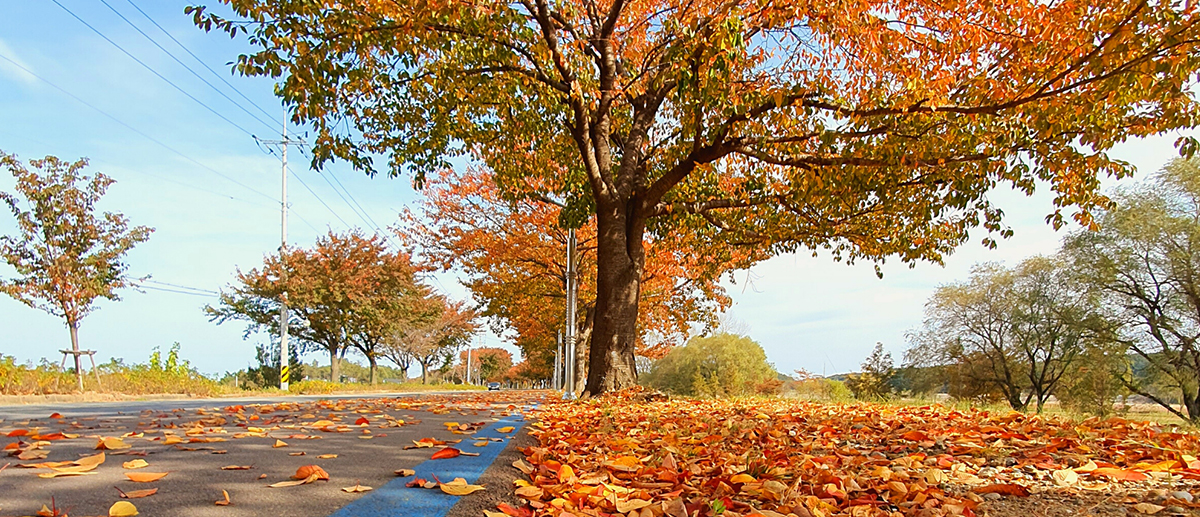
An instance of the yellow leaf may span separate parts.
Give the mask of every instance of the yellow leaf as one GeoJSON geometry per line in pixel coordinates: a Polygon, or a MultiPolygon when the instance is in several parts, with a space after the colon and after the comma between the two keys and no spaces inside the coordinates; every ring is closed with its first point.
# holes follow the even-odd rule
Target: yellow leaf
{"type": "Polygon", "coordinates": [[[73,462],[75,465],[84,466],[88,465],[97,466],[105,462],[106,456],[103,451],[94,455],[83,457],[73,462]]]}
{"type": "Polygon", "coordinates": [[[506,434],[509,433],[513,432],[516,428],[513,426],[507,426],[505,427],[501,427],[496,429],[497,432],[506,434]]]}
{"type": "Polygon", "coordinates": [[[460,424],[456,422],[444,422],[443,425],[450,429],[456,428],[460,426],[460,424]]]}
{"type": "Polygon", "coordinates": [[[738,474],[730,478],[730,482],[735,483],[751,483],[757,481],[754,477],[744,473],[742,474],[738,474]]]}
{"type": "Polygon", "coordinates": [[[167,436],[163,441],[163,445],[171,445],[178,444],[183,442],[182,438],[175,436],[167,436]]]}
{"type": "Polygon", "coordinates": [[[472,444],[476,447],[482,447],[487,446],[490,442],[486,440],[482,441],[475,442],[472,444]]]}
{"type": "Polygon", "coordinates": [[[415,470],[409,469],[399,469],[394,471],[394,475],[401,477],[407,477],[415,475],[415,470]]]}
{"type": "Polygon", "coordinates": [[[228,493],[226,490],[222,490],[223,500],[215,501],[214,505],[223,506],[227,506],[231,505],[231,501],[228,493]]]}
{"type": "Polygon", "coordinates": [[[515,494],[521,497],[533,500],[536,500],[541,498],[544,492],[541,488],[534,486],[523,486],[515,490],[515,494]]]}
{"type": "Polygon", "coordinates": [[[127,501],[118,501],[111,506],[108,513],[109,517],[130,517],[138,515],[138,511],[134,505],[127,501]]]}
{"type": "Polygon", "coordinates": [[[64,477],[84,475],[91,475],[98,474],[95,472],[78,471],[72,472],[57,472],[44,473],[38,474],[38,477],[47,479],[51,478],[64,477]]]}
{"type": "Polygon", "coordinates": [[[99,440],[95,449],[119,450],[132,448],[132,446],[124,442],[121,438],[113,437],[104,437],[99,440]]]}
{"type": "Polygon", "coordinates": [[[333,459],[338,457],[338,455],[336,454],[324,454],[316,456],[319,459],[333,459]]]}
{"type": "Polygon", "coordinates": [[[374,489],[368,486],[364,486],[357,484],[352,487],[345,487],[341,489],[343,492],[352,493],[360,493],[369,491],[374,489]]]}
{"type": "Polygon", "coordinates": [[[277,439],[275,443],[273,444],[273,448],[287,447],[289,445],[285,442],[277,439]]]}
{"type": "Polygon", "coordinates": [[[454,480],[448,483],[443,483],[439,484],[439,488],[446,494],[457,496],[464,496],[478,491],[485,490],[484,486],[476,485],[472,485],[467,483],[464,478],[455,478],[454,480]]]}
{"type": "Polygon", "coordinates": [[[1055,484],[1059,486],[1066,487],[1072,486],[1077,484],[1079,480],[1079,476],[1075,471],[1068,469],[1063,469],[1052,472],[1052,478],[1055,484]]]}
{"type": "Polygon", "coordinates": [[[128,469],[137,469],[146,467],[150,464],[142,459],[136,459],[129,461],[122,464],[123,468],[128,469]]]}

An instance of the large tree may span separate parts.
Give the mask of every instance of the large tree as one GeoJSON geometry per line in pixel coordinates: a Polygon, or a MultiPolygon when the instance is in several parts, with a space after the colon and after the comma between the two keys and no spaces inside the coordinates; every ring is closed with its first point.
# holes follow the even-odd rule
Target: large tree
{"type": "Polygon", "coordinates": [[[1117,378],[1128,389],[1149,398],[1181,418],[1200,423],[1200,160],[1173,161],[1147,183],[1119,193],[1117,207],[1102,215],[1100,232],[1078,232],[1069,238],[1065,248],[1082,272],[1080,279],[1102,295],[1104,311],[1119,327],[1120,342],[1146,366],[1142,375],[1135,376],[1133,370],[1126,370],[1117,378]],[[1167,389],[1153,389],[1156,384],[1167,389]]]}
{"type": "MultiPolygon", "coordinates": [[[[481,315],[492,319],[496,333],[508,333],[521,349],[523,358],[546,379],[550,377],[556,346],[556,333],[565,326],[565,307],[567,231],[556,225],[560,209],[554,203],[531,199],[507,200],[487,170],[473,169],[465,171],[446,170],[428,177],[419,210],[405,212],[406,237],[415,241],[424,261],[439,269],[460,271],[466,278],[463,282],[481,306],[481,315]]],[[[647,244],[649,260],[643,274],[638,326],[638,355],[659,358],[672,346],[684,343],[693,325],[715,326],[716,315],[731,302],[718,280],[729,269],[748,262],[745,250],[714,250],[728,256],[723,262],[696,255],[704,248],[657,240],[647,244]]],[[[578,231],[575,264],[580,284],[577,323],[577,385],[582,387],[595,307],[596,250],[594,217],[578,231]]]]}
{"type": "Polygon", "coordinates": [[[9,209],[16,220],[18,233],[14,236],[0,236],[0,257],[15,269],[18,276],[9,280],[0,279],[0,291],[31,307],[40,309],[63,319],[69,330],[78,389],[83,391],[83,378],[78,335],[79,323],[95,309],[95,301],[99,298],[118,301],[116,290],[134,285],[134,280],[128,276],[125,255],[136,245],[149,239],[153,229],[145,226],[130,226],[127,217],[115,212],[97,213],[97,204],[115,181],[102,173],[87,176],[83,172],[89,161],[83,159],[70,163],[53,156],[29,161],[33,171],[14,156],[0,151],[0,166],[9,171],[15,180],[15,193],[0,192],[0,199],[9,209]]]}
{"type": "Polygon", "coordinates": [[[768,254],[826,247],[838,259],[939,261],[979,226],[1007,235],[1001,212],[986,195],[1000,183],[1029,192],[1043,179],[1057,192],[1051,221],[1061,225],[1071,205],[1079,222],[1090,223],[1090,210],[1107,202],[1097,191],[1100,175],[1127,175],[1132,167],[1106,154],[1119,141],[1196,125],[1197,104],[1189,91],[1200,60],[1196,9],[1175,0],[1052,1],[776,0],[677,1],[511,0],[350,0],[331,7],[305,0],[226,0],[238,20],[189,6],[198,27],[247,34],[254,50],[236,61],[239,73],[279,78],[278,92],[297,121],[315,128],[314,165],[339,157],[366,171],[414,172],[417,182],[463,154],[486,165],[511,198],[557,194],[568,201],[560,221],[578,227],[591,213],[596,216],[598,282],[587,391],[597,393],[635,383],[634,356],[646,237],[682,228],[708,242],[754,246],[768,254]]]}

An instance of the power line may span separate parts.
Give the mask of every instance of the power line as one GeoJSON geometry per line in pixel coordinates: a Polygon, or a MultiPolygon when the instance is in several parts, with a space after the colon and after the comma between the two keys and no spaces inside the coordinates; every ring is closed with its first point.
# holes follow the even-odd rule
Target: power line
{"type": "Polygon", "coordinates": [[[207,289],[197,288],[176,284],[157,281],[151,279],[147,279],[142,282],[156,284],[162,286],[194,291],[216,295],[221,294],[217,291],[207,289]]]}
{"type": "MultiPolygon", "coordinates": [[[[143,132],[103,110],[95,106],[45,78],[35,73],[14,60],[0,53],[0,58],[6,61],[82,104],[94,110],[124,127],[170,151],[190,162],[219,176],[233,183],[268,199],[275,203],[279,203],[276,198],[241,182],[204,164],[144,132],[143,132]]],[[[195,188],[216,194],[217,193],[163,177],[157,178],[195,188]]],[[[224,196],[229,196],[225,194],[217,194],[224,196]]]]}
{"type": "Polygon", "coordinates": [[[150,286],[146,285],[140,285],[139,288],[151,290],[171,293],[214,298],[218,297],[218,295],[180,290],[150,286]]]}
{"type": "Polygon", "coordinates": [[[248,97],[239,89],[228,81],[182,43],[131,0],[127,0],[131,5],[176,44],[205,68],[222,82],[250,104],[270,119],[274,116],[272,115],[248,97]]]}
{"type": "Polygon", "coordinates": [[[244,107],[215,86],[193,69],[165,48],[112,6],[105,0],[98,0],[110,10],[134,29],[178,64],[186,69],[193,75],[220,95],[245,113],[264,125],[272,131],[276,131],[275,127],[244,107]]]}
{"type": "Polygon", "coordinates": [[[87,22],[66,7],[57,0],[50,0],[73,17],[126,55],[171,86],[215,115],[230,124],[249,135],[253,137],[253,133],[223,115],[205,103],[189,93],[132,54],[87,22]]]}
{"type": "MultiPolygon", "coordinates": [[[[349,229],[353,227],[348,223],[334,210],[296,173],[288,166],[288,172],[293,178],[300,182],[303,187],[336,218],[349,229]]],[[[256,143],[266,152],[276,157],[277,161],[283,159],[275,153],[274,149],[268,146],[264,147],[260,144],[264,143],[255,137],[256,143]]]]}
{"type": "MultiPolygon", "coordinates": [[[[366,225],[376,235],[381,237],[390,244],[394,246],[396,245],[385,231],[380,228],[378,224],[371,219],[369,215],[353,197],[351,194],[333,174],[322,174],[318,172],[318,174],[351,209],[366,225]],[[335,187],[333,182],[340,186],[345,195],[335,187]],[[330,176],[334,177],[331,183],[330,176]]],[[[303,154],[302,147],[300,152],[303,154]]]]}

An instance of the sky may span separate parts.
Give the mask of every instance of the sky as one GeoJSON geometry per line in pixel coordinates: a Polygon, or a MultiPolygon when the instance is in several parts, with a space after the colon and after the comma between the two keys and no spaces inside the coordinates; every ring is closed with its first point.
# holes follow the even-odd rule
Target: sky
{"type": "MultiPolygon", "coordinates": [[[[72,161],[87,156],[92,168],[117,180],[100,207],[124,213],[132,223],[155,227],[152,238],[129,253],[130,274],[156,281],[144,292],[125,291],[120,302],[101,301],[79,330],[82,348],[98,350],[98,358],[144,362],[154,348],[180,343],[182,356],[206,374],[238,370],[254,362],[254,345],[266,342],[264,335],[243,336],[243,325],[210,323],[201,309],[216,300],[212,293],[233,282],[237,270],[254,268],[280,246],[280,160],[254,139],[279,139],[283,112],[269,79],[232,76],[227,65],[248,48],[244,41],[199,31],[183,11],[188,2],[133,0],[58,0],[38,2],[0,0],[0,149],[26,160],[51,155],[72,161]],[[155,41],[187,67],[156,46],[155,41]]],[[[1005,211],[1016,234],[991,251],[980,245],[981,233],[945,261],[945,265],[888,263],[880,280],[869,262],[847,267],[822,254],[782,255],[736,274],[737,284],[726,284],[734,302],[729,314],[761,344],[778,370],[832,374],[855,370],[878,341],[898,360],[903,356],[906,332],[919,326],[925,301],[938,286],[965,278],[973,264],[987,260],[1013,264],[1030,255],[1054,253],[1062,235],[1043,222],[1053,198],[1044,186],[1032,198],[1003,189],[990,195],[1005,211]]],[[[318,173],[308,168],[308,158],[293,147],[289,155],[289,246],[308,246],[322,233],[353,228],[385,229],[396,221],[396,213],[419,198],[408,178],[370,178],[338,162],[318,173]]],[[[57,318],[0,295],[0,353],[22,361],[61,360],[58,350],[71,346],[66,328],[57,318]]],[[[1122,144],[1113,154],[1138,166],[1138,178],[1157,170],[1176,154],[1171,144],[1178,134],[1122,144]]],[[[451,273],[432,278],[433,285],[457,300],[470,296],[451,273]]],[[[493,334],[478,336],[477,345],[512,347],[493,334]]],[[[0,214],[0,234],[12,234],[16,223],[6,214],[0,214]]],[[[2,174],[0,190],[12,191],[12,177],[2,174]]],[[[0,277],[13,271],[0,264],[0,277]]]]}

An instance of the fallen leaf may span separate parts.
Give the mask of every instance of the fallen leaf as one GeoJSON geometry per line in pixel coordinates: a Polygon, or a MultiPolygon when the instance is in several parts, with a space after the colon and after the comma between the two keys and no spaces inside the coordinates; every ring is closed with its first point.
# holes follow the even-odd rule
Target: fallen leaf
{"type": "Polygon", "coordinates": [[[370,421],[365,417],[361,417],[355,421],[355,425],[369,425],[370,421]]]}
{"type": "Polygon", "coordinates": [[[1067,487],[1076,485],[1079,481],[1079,475],[1074,471],[1069,469],[1055,470],[1051,475],[1054,482],[1057,486],[1067,487]]]}
{"type": "Polygon", "coordinates": [[[289,445],[285,442],[277,439],[275,443],[274,443],[272,447],[275,448],[287,447],[289,445]]]}
{"type": "Polygon", "coordinates": [[[1027,497],[1031,494],[1026,487],[1015,484],[1007,483],[1005,484],[994,484],[973,489],[977,493],[994,493],[1011,496],[1022,497],[1027,497]]]}
{"type": "Polygon", "coordinates": [[[394,471],[394,474],[399,477],[406,477],[415,475],[415,470],[409,469],[399,469],[394,471]]]}
{"type": "Polygon", "coordinates": [[[38,477],[47,479],[51,478],[64,477],[76,476],[85,475],[92,475],[97,474],[96,472],[84,471],[76,471],[72,472],[68,471],[55,471],[57,472],[43,473],[38,474],[38,477]]]}
{"type": "Polygon", "coordinates": [[[1115,480],[1130,481],[1144,481],[1150,478],[1144,473],[1117,468],[1105,467],[1095,469],[1090,472],[1092,476],[1100,476],[1115,480]]]}
{"type": "Polygon", "coordinates": [[[1150,503],[1141,502],[1143,503],[1138,503],[1133,506],[1136,511],[1143,514],[1152,515],[1157,513],[1164,509],[1164,507],[1150,503]]]}
{"type": "Polygon", "coordinates": [[[455,478],[454,480],[448,483],[442,483],[438,485],[441,491],[447,494],[455,496],[461,496],[468,495],[477,491],[485,490],[484,486],[468,484],[464,478],[455,478]]]}
{"type": "Polygon", "coordinates": [[[134,505],[126,501],[118,501],[111,506],[108,513],[109,517],[130,517],[138,515],[138,511],[134,505]]]}
{"type": "Polygon", "coordinates": [[[289,453],[289,456],[305,456],[306,454],[306,452],[302,452],[295,452],[289,453]]]}
{"type": "Polygon", "coordinates": [[[541,499],[544,493],[542,488],[535,486],[524,486],[516,489],[515,494],[523,498],[534,500],[541,499]]]}
{"type": "Polygon", "coordinates": [[[316,456],[319,459],[334,459],[338,457],[338,455],[336,454],[324,454],[316,456]]]}
{"type": "Polygon", "coordinates": [[[435,452],[431,457],[431,459],[447,459],[456,457],[462,454],[461,450],[451,447],[446,447],[435,452]]]}
{"type": "Polygon", "coordinates": [[[510,433],[514,431],[516,427],[512,426],[504,426],[506,427],[501,427],[496,429],[497,432],[504,434],[510,433]]]}
{"type": "Polygon", "coordinates": [[[128,449],[132,447],[132,446],[124,442],[121,438],[113,437],[104,437],[99,440],[95,448],[98,449],[117,450],[128,449]]]}
{"type": "Polygon", "coordinates": [[[278,488],[296,486],[313,483],[318,479],[317,473],[300,480],[278,482],[267,486],[270,488],[278,488]]]}
{"type": "Polygon", "coordinates": [[[344,487],[340,489],[344,492],[351,493],[360,493],[370,491],[374,489],[368,486],[364,486],[357,484],[352,487],[344,487]]]}
{"type": "Polygon", "coordinates": [[[329,480],[329,474],[324,469],[317,465],[306,465],[298,468],[296,472],[292,477],[295,479],[304,479],[309,477],[316,476],[320,480],[329,480]]]}
{"type": "Polygon", "coordinates": [[[242,466],[236,465],[229,465],[221,467],[221,470],[225,470],[229,471],[236,470],[249,470],[254,467],[251,465],[242,466]]]}
{"type": "Polygon", "coordinates": [[[135,490],[127,492],[123,491],[118,487],[114,487],[119,493],[121,498],[132,499],[141,498],[153,495],[158,492],[158,488],[145,489],[141,490],[135,490]]]}
{"type": "Polygon", "coordinates": [[[136,469],[143,468],[149,466],[148,462],[142,459],[136,459],[129,461],[122,464],[123,468],[128,469],[136,469]]]}
{"type": "Polygon", "coordinates": [[[639,499],[624,500],[618,500],[615,505],[618,513],[626,513],[644,508],[652,504],[650,501],[639,499]]]}
{"type": "Polygon", "coordinates": [[[215,501],[214,505],[223,506],[230,506],[231,504],[230,496],[226,490],[222,490],[223,500],[215,501]]]}
{"type": "Polygon", "coordinates": [[[168,475],[166,472],[157,473],[149,472],[127,472],[124,476],[135,482],[151,482],[159,480],[168,475]]]}

